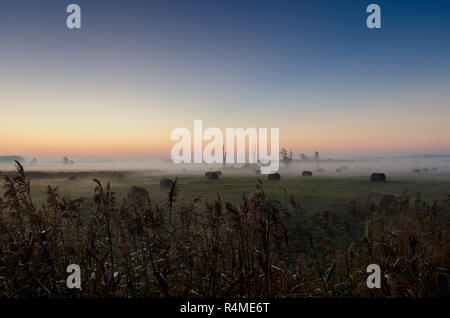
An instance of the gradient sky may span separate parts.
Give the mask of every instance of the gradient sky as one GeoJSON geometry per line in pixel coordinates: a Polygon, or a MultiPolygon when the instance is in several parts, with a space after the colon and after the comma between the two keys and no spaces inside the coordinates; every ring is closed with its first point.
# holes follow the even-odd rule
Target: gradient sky
{"type": "Polygon", "coordinates": [[[188,0],[117,1],[57,0],[1,0],[0,8],[0,154],[16,154],[28,157],[58,157],[66,155],[76,158],[96,157],[100,158],[168,155],[174,142],[170,140],[170,132],[177,127],[193,128],[193,119],[202,119],[205,127],[279,127],[281,147],[291,148],[296,152],[310,153],[316,150],[331,155],[450,153],[450,0],[420,1],[334,1],[188,0]],[[370,30],[365,26],[366,6],[371,3],[380,4],[382,12],[382,29],[370,30]],[[78,3],[82,10],[82,30],[66,29],[66,5],[78,3]]]}

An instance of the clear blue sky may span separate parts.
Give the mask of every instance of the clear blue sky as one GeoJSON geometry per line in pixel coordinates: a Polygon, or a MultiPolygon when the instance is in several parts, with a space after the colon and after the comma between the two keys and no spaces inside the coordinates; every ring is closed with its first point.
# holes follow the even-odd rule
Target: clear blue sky
{"type": "Polygon", "coordinates": [[[69,149],[79,156],[167,153],[171,145],[169,132],[179,126],[191,127],[194,119],[203,119],[206,126],[227,127],[280,127],[282,146],[305,152],[320,150],[324,153],[361,154],[450,153],[449,107],[450,67],[450,0],[423,1],[218,1],[135,1],[91,1],[83,0],[61,1],[2,0],[0,4],[0,109],[4,124],[0,131],[4,137],[0,145],[8,153],[47,155],[65,154],[69,149]],[[80,4],[82,11],[82,30],[70,30],[65,27],[66,7],[70,3],[80,4]],[[382,12],[382,29],[370,30],[365,26],[366,6],[371,3],[380,4],[382,12]]]}

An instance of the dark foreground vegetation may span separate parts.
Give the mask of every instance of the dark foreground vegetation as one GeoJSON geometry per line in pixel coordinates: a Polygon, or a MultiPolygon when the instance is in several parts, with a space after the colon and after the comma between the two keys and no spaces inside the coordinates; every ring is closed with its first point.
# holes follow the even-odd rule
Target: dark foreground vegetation
{"type": "Polygon", "coordinates": [[[57,189],[48,187],[46,203],[38,207],[32,200],[30,183],[21,165],[17,162],[17,174],[4,177],[4,192],[0,204],[0,297],[440,297],[449,295],[450,261],[450,246],[449,199],[427,204],[418,196],[412,199],[405,193],[399,200],[399,210],[386,216],[385,212],[362,210],[352,202],[347,213],[335,214],[327,212],[309,215],[293,197],[288,205],[267,197],[261,184],[256,185],[253,192],[243,198],[239,205],[223,202],[219,196],[208,198],[194,197],[189,200],[179,198],[176,179],[168,191],[166,204],[162,206],[141,198],[117,203],[109,184],[101,184],[97,179],[91,214],[81,214],[81,199],[58,195],[57,189]],[[368,264],[378,264],[382,271],[382,289],[368,289],[366,284],[368,264]],[[70,290],[66,286],[68,264],[77,264],[81,266],[82,288],[70,290]]]}

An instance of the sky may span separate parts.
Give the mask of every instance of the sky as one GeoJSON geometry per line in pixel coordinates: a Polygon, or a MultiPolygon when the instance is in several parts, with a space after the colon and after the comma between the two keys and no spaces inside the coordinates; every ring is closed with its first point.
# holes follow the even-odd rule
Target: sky
{"type": "Polygon", "coordinates": [[[1,0],[0,8],[0,155],[15,154],[30,157],[112,158],[121,157],[169,156],[175,142],[170,140],[171,131],[180,126],[193,130],[194,119],[202,119],[204,127],[280,128],[280,147],[311,154],[316,150],[329,155],[362,155],[450,153],[450,0],[421,1],[413,0],[379,1],[335,1],[189,0],[116,1],[112,0],[1,0]],[[75,3],[81,6],[82,27],[79,31],[66,28],[66,5],[75,3]],[[374,2],[381,7],[382,29],[368,29],[366,7],[374,2]]]}

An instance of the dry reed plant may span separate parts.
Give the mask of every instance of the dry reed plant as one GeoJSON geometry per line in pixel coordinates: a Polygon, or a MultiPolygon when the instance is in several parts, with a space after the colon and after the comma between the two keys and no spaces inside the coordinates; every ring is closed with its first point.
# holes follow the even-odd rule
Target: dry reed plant
{"type": "Polygon", "coordinates": [[[406,192],[399,200],[400,211],[392,215],[361,210],[355,202],[350,202],[348,213],[339,216],[329,211],[309,215],[293,197],[287,205],[267,197],[261,183],[237,205],[222,201],[219,195],[214,199],[203,202],[199,196],[189,201],[177,200],[178,184],[176,179],[168,193],[167,207],[157,206],[150,201],[117,203],[109,183],[104,186],[96,179],[93,207],[88,216],[82,214],[83,200],[60,196],[57,189],[48,187],[46,204],[37,207],[31,196],[30,181],[26,176],[23,167],[17,162],[17,174],[13,177],[4,176],[3,197],[0,202],[0,297],[313,297],[436,297],[449,295],[450,251],[449,199],[429,205],[418,196],[410,207],[410,199],[406,192]],[[366,267],[372,263],[379,264],[383,272],[382,289],[368,289],[366,267]],[[70,263],[81,266],[82,286],[80,290],[66,288],[66,268],[70,263]]]}

